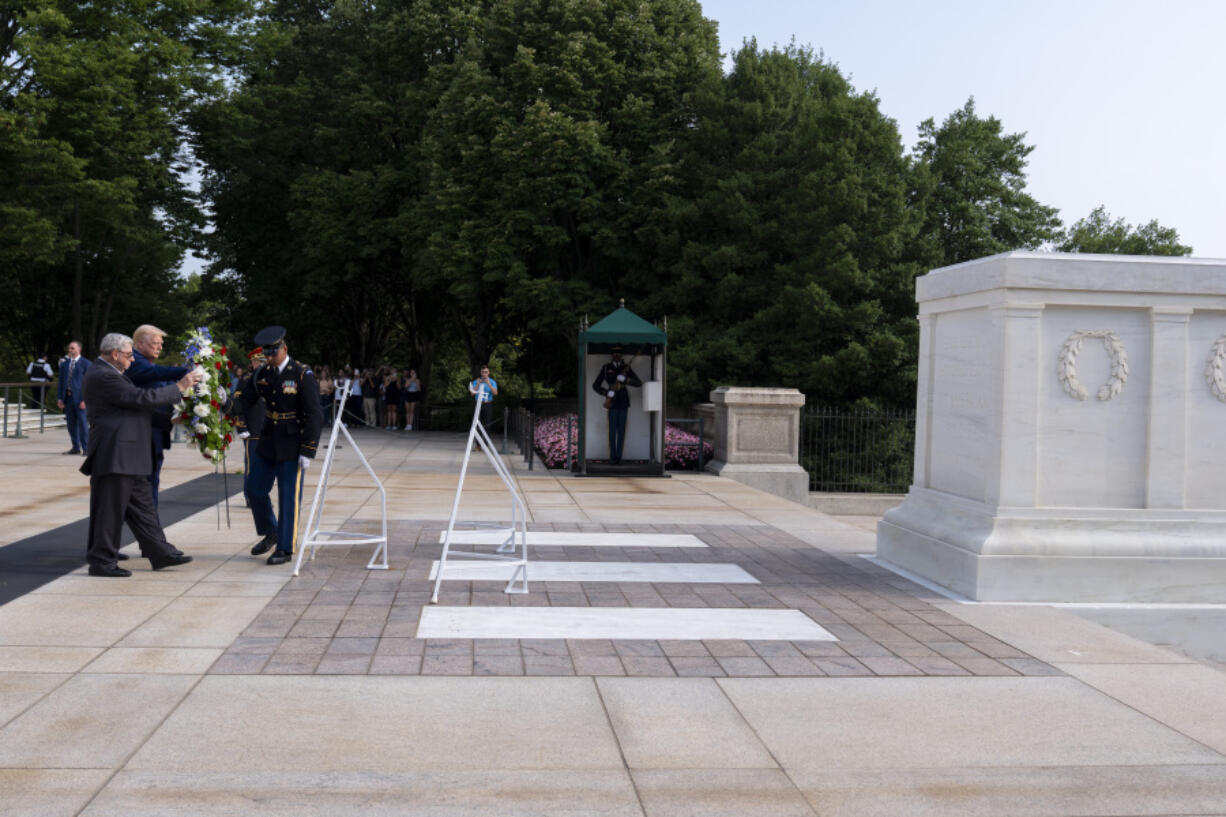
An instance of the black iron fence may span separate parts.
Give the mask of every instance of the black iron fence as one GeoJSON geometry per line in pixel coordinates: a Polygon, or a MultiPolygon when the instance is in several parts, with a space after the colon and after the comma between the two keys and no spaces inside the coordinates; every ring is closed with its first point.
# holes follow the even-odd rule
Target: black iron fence
{"type": "Polygon", "coordinates": [[[801,427],[800,464],[810,474],[810,490],[826,492],[906,493],[912,480],[915,434],[915,410],[859,410],[813,406],[803,410],[801,427]]]}

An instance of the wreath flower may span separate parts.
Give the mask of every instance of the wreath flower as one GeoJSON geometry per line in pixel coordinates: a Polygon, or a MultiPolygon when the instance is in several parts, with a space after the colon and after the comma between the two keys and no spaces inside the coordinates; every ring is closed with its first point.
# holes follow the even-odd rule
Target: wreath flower
{"type": "Polygon", "coordinates": [[[222,410],[222,405],[228,398],[232,375],[232,362],[227,359],[227,346],[215,342],[208,327],[199,327],[189,336],[183,355],[186,365],[201,373],[203,379],[184,395],[184,399],[175,407],[178,417],[192,431],[187,443],[200,451],[204,457],[215,464],[220,464],[225,458],[227,448],[232,441],[233,426],[222,410]]]}

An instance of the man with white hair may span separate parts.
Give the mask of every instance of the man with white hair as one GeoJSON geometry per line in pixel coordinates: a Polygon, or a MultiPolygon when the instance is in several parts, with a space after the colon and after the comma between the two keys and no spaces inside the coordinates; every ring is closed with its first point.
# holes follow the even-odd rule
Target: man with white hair
{"type": "MultiPolygon", "coordinates": [[[[125,375],[134,385],[146,389],[162,387],[174,383],[190,370],[186,366],[162,366],[154,363],[161,354],[166,333],[156,326],[145,324],[136,329],[132,338],[134,355],[125,375]]],[[[164,458],[164,451],[170,448],[173,412],[171,408],[160,406],[150,411],[152,467],[148,475],[155,509],[158,505],[159,497],[160,473],[164,458]]]]}
{"type": "Polygon", "coordinates": [[[199,373],[189,371],[176,383],[153,389],[140,389],[124,376],[134,356],[132,338],[113,332],[101,339],[99,359],[86,371],[82,384],[83,397],[89,408],[88,452],[80,471],[90,477],[90,512],[87,556],[90,576],[124,577],[132,574],[117,564],[122,525],[125,521],[139,543],[142,556],[149,559],[154,570],[190,562],[192,557],[183,554],[166,540],[153,503],[149,476],[152,466],[151,428],[149,414],[152,409],[177,403],[182,392],[200,381],[199,373]]]}

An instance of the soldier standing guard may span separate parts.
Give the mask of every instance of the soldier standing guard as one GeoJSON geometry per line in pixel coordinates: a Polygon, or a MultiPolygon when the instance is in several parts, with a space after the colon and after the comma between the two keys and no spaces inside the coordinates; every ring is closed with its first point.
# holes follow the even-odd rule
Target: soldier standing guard
{"type": "Polygon", "coordinates": [[[295,553],[303,477],[311,459],[315,458],[322,425],[322,413],[318,384],[311,370],[288,356],[284,327],[272,326],[261,330],[254,338],[268,361],[251,375],[254,388],[236,390],[231,402],[234,412],[245,413],[262,398],[265,404],[265,419],[250,458],[249,497],[258,532],[264,532],[264,538],[252,548],[251,555],[259,555],[275,547],[266,564],[277,565],[289,562],[295,553]],[[275,479],[278,489],[279,517],[273,515],[270,494],[275,479]]]}
{"type": "Polygon", "coordinates": [[[613,345],[611,352],[611,361],[601,368],[592,386],[595,392],[605,397],[604,406],[607,410],[610,460],[613,464],[621,464],[630,400],[627,386],[642,387],[642,382],[631,366],[623,361],[621,345],[613,345]]]}
{"type": "Polygon", "coordinates": [[[243,394],[255,392],[254,374],[266,361],[259,346],[246,355],[252,365],[249,373],[241,378],[235,387],[231,398],[236,405],[247,405],[246,410],[238,410],[232,417],[233,424],[243,445],[244,452],[243,491],[247,505],[252,511],[257,534],[264,538],[253,549],[253,555],[259,555],[276,545],[277,539],[275,520],[256,512],[257,503],[253,499],[253,487],[251,473],[253,455],[263,429],[266,414],[264,401],[256,395],[253,402],[244,399],[243,394]]]}

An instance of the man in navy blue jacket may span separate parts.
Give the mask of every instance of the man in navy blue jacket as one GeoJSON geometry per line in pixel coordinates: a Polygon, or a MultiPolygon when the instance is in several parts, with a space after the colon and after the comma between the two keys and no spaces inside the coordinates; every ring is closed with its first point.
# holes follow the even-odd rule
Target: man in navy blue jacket
{"type": "Polygon", "coordinates": [[[81,343],[74,340],[68,344],[66,357],[60,361],[57,394],[57,404],[65,413],[71,444],[70,450],[63,453],[85,455],[88,448],[88,420],[82,385],[84,375],[91,363],[81,355],[81,343]]]}
{"type": "MultiPolygon", "coordinates": [[[[161,366],[152,362],[160,356],[164,343],[165,332],[152,325],[141,325],[133,334],[133,360],[124,374],[136,386],[147,389],[159,388],[177,382],[192,369],[180,366],[161,366]]],[[[152,490],[154,507],[157,508],[160,476],[165,450],[170,448],[173,408],[167,404],[150,410],[153,464],[149,479],[152,490]]]]}

